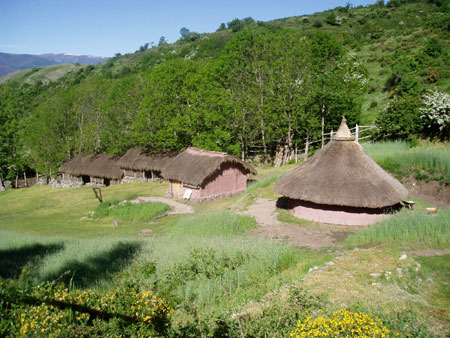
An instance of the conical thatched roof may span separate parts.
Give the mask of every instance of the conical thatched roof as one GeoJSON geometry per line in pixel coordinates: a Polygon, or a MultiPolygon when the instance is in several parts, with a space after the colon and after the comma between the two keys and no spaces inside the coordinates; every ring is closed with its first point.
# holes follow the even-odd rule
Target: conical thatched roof
{"type": "Polygon", "coordinates": [[[399,181],[386,172],[367,155],[360,144],[354,141],[354,137],[349,130],[344,117],[340,127],[331,141],[306,162],[280,178],[275,185],[275,192],[290,198],[307,201],[319,204],[371,208],[380,208],[395,205],[407,197],[408,191],[399,181]]]}
{"type": "Polygon", "coordinates": [[[199,186],[208,178],[213,175],[216,171],[220,170],[222,165],[229,164],[234,164],[241,167],[246,174],[252,173],[253,174],[257,173],[255,168],[247,163],[240,160],[234,156],[227,154],[227,153],[202,150],[192,147],[190,147],[184,152],[176,156],[162,171],[162,175],[165,179],[174,180],[195,186],[199,186]]]}
{"type": "Polygon", "coordinates": [[[170,154],[162,155],[150,154],[146,148],[142,147],[135,147],[127,151],[127,152],[124,156],[119,159],[118,164],[121,168],[130,170],[149,171],[161,171],[170,161],[174,156],[170,154]]]}
{"type": "Polygon", "coordinates": [[[122,175],[122,171],[116,161],[121,157],[112,155],[100,154],[79,154],[64,164],[59,169],[60,172],[70,174],[76,176],[80,176],[85,175],[94,177],[114,179],[121,179],[122,175]]]}

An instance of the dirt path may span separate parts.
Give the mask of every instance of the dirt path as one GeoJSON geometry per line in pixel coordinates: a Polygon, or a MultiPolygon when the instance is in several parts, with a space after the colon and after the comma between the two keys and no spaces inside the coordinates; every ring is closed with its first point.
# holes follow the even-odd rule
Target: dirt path
{"type": "Polygon", "coordinates": [[[241,212],[241,214],[246,215],[253,216],[260,226],[254,230],[255,233],[264,235],[282,241],[287,241],[292,244],[300,247],[305,246],[313,248],[318,248],[327,247],[335,245],[336,239],[349,234],[348,227],[342,227],[342,231],[334,231],[334,226],[318,225],[304,226],[293,224],[286,224],[277,220],[276,202],[261,198],[257,198],[255,203],[250,206],[247,211],[241,212]]]}
{"type": "Polygon", "coordinates": [[[173,208],[170,211],[166,213],[166,215],[175,214],[187,214],[194,213],[194,211],[192,207],[182,203],[177,202],[173,200],[161,197],[137,197],[136,199],[129,201],[130,203],[135,204],[140,203],[157,202],[161,202],[167,204],[173,208]]]}

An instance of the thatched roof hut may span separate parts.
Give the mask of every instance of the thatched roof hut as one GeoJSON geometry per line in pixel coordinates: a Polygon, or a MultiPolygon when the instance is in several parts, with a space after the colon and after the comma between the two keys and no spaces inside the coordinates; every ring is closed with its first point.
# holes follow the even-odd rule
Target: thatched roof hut
{"type": "Polygon", "coordinates": [[[140,171],[151,171],[160,172],[170,161],[175,155],[169,154],[151,154],[146,148],[142,147],[135,147],[128,150],[124,156],[119,159],[118,164],[121,168],[129,170],[140,171]]]}
{"type": "Polygon", "coordinates": [[[293,200],[310,202],[318,206],[330,206],[373,209],[380,209],[394,206],[407,197],[408,191],[400,182],[385,171],[367,155],[360,144],[356,142],[347,125],[344,117],[340,127],[331,141],[306,162],[280,178],[275,185],[275,191],[293,200]]]}
{"type": "Polygon", "coordinates": [[[66,173],[75,176],[86,176],[119,180],[122,176],[122,171],[117,163],[119,156],[103,154],[80,154],[62,165],[58,170],[62,173],[66,173]]]}
{"type": "Polygon", "coordinates": [[[256,174],[257,172],[255,168],[249,164],[233,156],[223,152],[217,152],[198,149],[194,147],[190,147],[184,152],[175,157],[169,165],[163,169],[162,173],[165,179],[175,180],[195,186],[201,186],[202,184],[225,164],[230,164],[241,167],[245,174],[256,174]]]}
{"type": "Polygon", "coordinates": [[[240,160],[234,156],[221,152],[208,151],[190,147],[184,152],[176,156],[162,171],[163,177],[171,181],[171,189],[176,182],[179,186],[171,191],[175,197],[180,197],[184,194],[185,188],[194,189],[193,199],[201,199],[236,193],[246,189],[247,174],[256,174],[257,172],[255,168],[249,164],[240,160]]]}

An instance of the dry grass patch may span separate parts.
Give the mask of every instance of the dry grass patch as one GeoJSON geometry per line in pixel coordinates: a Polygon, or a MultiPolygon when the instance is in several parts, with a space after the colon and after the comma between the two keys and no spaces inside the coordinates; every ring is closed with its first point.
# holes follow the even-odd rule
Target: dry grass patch
{"type": "Polygon", "coordinates": [[[417,263],[411,258],[400,260],[400,255],[395,252],[382,251],[376,248],[365,250],[355,250],[335,259],[334,265],[327,265],[322,269],[309,273],[304,279],[302,285],[313,294],[327,297],[331,303],[339,307],[355,306],[359,304],[367,308],[375,309],[381,312],[401,311],[416,308],[429,307],[420,291],[420,278],[423,282],[420,271],[416,272],[417,263]],[[402,269],[401,278],[397,269],[402,269]]]}

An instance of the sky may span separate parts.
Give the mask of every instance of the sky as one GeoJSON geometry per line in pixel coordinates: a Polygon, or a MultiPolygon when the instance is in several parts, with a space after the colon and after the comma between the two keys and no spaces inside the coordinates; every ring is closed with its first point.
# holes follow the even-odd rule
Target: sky
{"type": "Polygon", "coordinates": [[[157,43],[162,35],[170,42],[174,42],[180,38],[180,29],[185,26],[192,32],[214,32],[222,22],[226,23],[236,18],[242,19],[249,16],[258,21],[266,21],[293,16],[307,15],[350,3],[355,6],[371,4],[376,0],[279,0],[275,1],[257,0],[183,0],[61,0],[0,0],[0,52],[23,54],[63,53],[83,55],[106,56],[110,57],[117,53],[132,53],[146,43],[157,43]]]}

